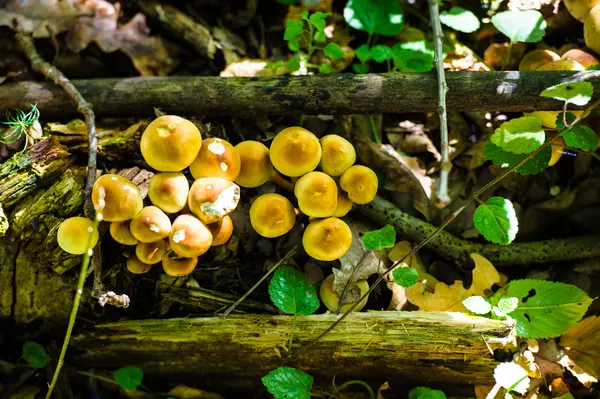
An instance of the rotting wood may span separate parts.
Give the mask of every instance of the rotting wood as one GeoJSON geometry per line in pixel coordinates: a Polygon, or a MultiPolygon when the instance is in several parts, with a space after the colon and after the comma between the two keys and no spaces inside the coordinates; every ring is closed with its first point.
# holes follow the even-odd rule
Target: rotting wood
{"type": "Polygon", "coordinates": [[[100,325],[91,332],[72,338],[73,351],[80,351],[68,363],[80,368],[88,367],[113,369],[126,365],[134,364],[142,369],[146,375],[167,379],[176,377],[178,381],[193,380],[202,382],[202,387],[222,392],[240,389],[255,389],[261,386],[260,377],[283,364],[301,369],[329,385],[333,376],[339,381],[352,378],[383,381],[409,380],[414,383],[433,384],[450,383],[460,385],[493,383],[493,370],[496,364],[491,349],[512,347],[515,342],[514,326],[510,322],[470,316],[461,313],[376,311],[351,314],[339,328],[305,351],[299,350],[326,329],[338,316],[332,314],[298,317],[294,327],[292,357],[286,361],[282,358],[292,330],[292,316],[245,315],[188,319],[129,321],[100,325]]]}
{"type": "MultiPolygon", "coordinates": [[[[264,114],[338,114],[361,113],[373,114],[435,111],[438,104],[436,73],[387,73],[383,74],[328,74],[313,76],[291,76],[236,78],[204,77],[147,77],[76,80],[72,82],[85,98],[92,103],[97,116],[146,117],[153,115],[155,106],[167,113],[182,115],[227,115],[244,116],[264,114]]],[[[451,111],[514,111],[561,110],[561,101],[538,96],[545,88],[567,81],[588,80],[594,85],[596,98],[600,90],[600,71],[551,71],[539,72],[493,71],[489,72],[462,71],[447,73],[448,94],[446,107],[451,111]]],[[[50,83],[40,82],[19,82],[0,85],[0,114],[9,108],[25,109],[35,102],[45,119],[74,117],[78,112],[67,95],[59,88],[50,83]]]]}
{"type": "MultiPolygon", "coordinates": [[[[452,260],[460,264],[471,264],[470,254],[475,252],[480,254],[496,265],[522,265],[596,257],[600,256],[600,235],[590,235],[560,239],[555,239],[527,242],[514,242],[509,246],[471,242],[457,237],[446,231],[442,231],[425,247],[433,250],[448,260],[452,260]]],[[[424,221],[399,210],[394,204],[381,197],[376,197],[371,203],[357,207],[357,212],[373,221],[383,225],[390,224],[394,226],[399,235],[400,239],[406,239],[418,243],[438,228],[424,221]]]]}

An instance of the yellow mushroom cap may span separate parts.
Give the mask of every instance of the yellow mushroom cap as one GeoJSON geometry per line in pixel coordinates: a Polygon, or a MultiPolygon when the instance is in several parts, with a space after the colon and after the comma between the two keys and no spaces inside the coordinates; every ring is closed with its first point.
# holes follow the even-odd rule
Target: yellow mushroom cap
{"type": "Polygon", "coordinates": [[[99,177],[95,182],[92,189],[92,201],[95,207],[102,215],[102,220],[109,222],[120,222],[130,220],[138,214],[143,209],[143,201],[141,193],[138,187],[128,179],[115,174],[107,174],[99,177]]]}
{"type": "Polygon", "coordinates": [[[211,246],[213,238],[211,233],[207,226],[194,216],[190,215],[180,215],[173,223],[169,237],[170,247],[178,256],[190,258],[196,257],[206,253],[211,246]]]}
{"type": "Polygon", "coordinates": [[[149,243],[158,241],[168,236],[171,229],[171,224],[170,220],[166,214],[156,206],[148,206],[143,208],[141,212],[132,219],[130,223],[130,231],[135,238],[141,242],[149,243]]]}
{"type": "Polygon", "coordinates": [[[288,199],[281,195],[272,193],[262,195],[255,199],[251,206],[249,211],[251,224],[255,231],[263,237],[272,238],[282,236],[291,230],[295,223],[296,217],[295,209],[292,204],[288,199]]]}
{"type": "Polygon", "coordinates": [[[520,72],[534,71],[542,66],[550,62],[560,60],[561,58],[559,55],[552,51],[544,49],[539,49],[528,52],[522,59],[519,64],[519,68],[518,68],[520,72]]]}
{"type": "Polygon", "coordinates": [[[248,188],[254,188],[260,186],[268,181],[271,176],[273,169],[269,153],[269,149],[263,144],[257,141],[249,140],[237,144],[234,148],[240,158],[241,164],[240,172],[235,181],[238,185],[248,188]]]}
{"type": "Polygon", "coordinates": [[[130,230],[130,224],[129,220],[124,222],[112,222],[109,229],[111,237],[117,242],[124,245],[137,245],[138,241],[133,235],[130,230]]]}
{"type": "Polygon", "coordinates": [[[579,21],[584,22],[587,16],[590,12],[596,5],[600,4],[600,0],[562,0],[571,15],[579,21]]]}
{"type": "Polygon", "coordinates": [[[241,164],[239,155],[228,141],[218,138],[210,138],[203,140],[201,148],[196,158],[190,166],[190,172],[195,179],[206,177],[219,177],[230,181],[234,181],[239,176],[241,164]]]}
{"type": "Polygon", "coordinates": [[[209,178],[197,178],[189,191],[188,204],[190,209],[200,220],[206,224],[214,223],[220,220],[226,215],[234,211],[238,204],[240,197],[240,189],[238,185],[230,181],[220,178],[209,178]]]}
{"type": "Polygon", "coordinates": [[[136,274],[142,274],[146,273],[151,270],[152,265],[141,262],[137,257],[131,257],[127,259],[127,268],[131,273],[136,274]]]}
{"type": "Polygon", "coordinates": [[[298,200],[299,207],[302,212],[308,216],[315,217],[327,217],[332,216],[337,206],[337,185],[333,179],[328,175],[322,172],[309,172],[298,180],[295,185],[294,193],[298,200]]]}
{"type": "Polygon", "coordinates": [[[207,225],[207,226],[211,233],[213,238],[211,246],[216,246],[224,244],[229,240],[233,233],[233,223],[231,217],[227,214],[223,219],[215,223],[207,225]]]}
{"type": "Polygon", "coordinates": [[[165,256],[162,261],[163,270],[169,275],[176,277],[181,277],[186,276],[193,272],[197,265],[198,261],[198,257],[184,258],[170,258],[169,256],[165,256]]]}
{"type": "Polygon", "coordinates": [[[347,215],[351,210],[353,206],[353,202],[349,199],[346,193],[342,190],[338,188],[337,206],[332,216],[341,218],[347,215]]]}
{"type": "Polygon", "coordinates": [[[141,140],[140,147],[142,155],[147,163],[153,168],[162,172],[180,172],[191,164],[196,158],[202,146],[202,139],[201,134],[197,127],[190,121],[178,116],[170,115],[164,115],[157,118],[149,124],[142,135],[141,140]]]}
{"type": "Polygon", "coordinates": [[[588,47],[597,53],[600,53],[600,5],[595,5],[586,16],[584,24],[584,38],[586,46],[588,47]]]}
{"type": "Polygon", "coordinates": [[[325,261],[332,261],[340,258],[349,250],[352,242],[352,234],[348,225],[341,219],[334,217],[316,220],[310,223],[305,230],[302,241],[303,246],[308,255],[315,259],[325,261]]]}
{"type": "MultiPolygon", "coordinates": [[[[320,287],[320,297],[324,305],[332,312],[337,312],[339,305],[340,297],[333,291],[334,274],[332,274],[323,280],[320,287]]],[[[355,283],[355,287],[360,291],[357,295],[363,296],[368,291],[369,287],[367,280],[360,280],[355,283]]],[[[368,296],[353,309],[353,312],[358,312],[364,308],[368,300],[368,296]]],[[[353,302],[343,304],[340,310],[341,313],[347,312],[354,303],[353,302]]]]}
{"type": "Polygon", "coordinates": [[[156,264],[160,262],[163,258],[169,249],[169,244],[167,240],[164,239],[153,243],[145,243],[139,242],[136,246],[136,255],[139,260],[143,263],[150,264],[156,264]]]}
{"type": "Polygon", "coordinates": [[[288,127],[279,132],[272,141],[270,148],[270,158],[273,165],[281,174],[292,177],[298,177],[312,171],[318,166],[321,159],[322,151],[319,140],[312,132],[300,127],[288,127]]]}
{"type": "Polygon", "coordinates": [[[320,162],[321,169],[327,174],[331,176],[339,176],[346,170],[356,162],[356,152],[354,146],[346,139],[338,135],[331,134],[325,136],[320,139],[320,143],[322,148],[322,154],[320,162]]]}
{"type": "Polygon", "coordinates": [[[357,204],[366,204],[372,201],[376,196],[378,188],[378,178],[374,171],[365,166],[359,165],[354,165],[345,171],[340,178],[340,187],[348,194],[348,198],[353,202],[357,204]]]}
{"type": "Polygon", "coordinates": [[[58,228],[57,239],[59,246],[66,252],[75,255],[80,255],[85,253],[89,250],[88,245],[91,236],[91,248],[95,247],[99,239],[99,234],[94,224],[90,219],[83,217],[71,217],[63,221],[58,228]]]}
{"type": "Polygon", "coordinates": [[[579,49],[571,49],[563,54],[561,58],[564,59],[570,59],[577,62],[582,65],[586,69],[591,66],[596,65],[599,63],[598,59],[589,53],[579,49]]]}
{"type": "Polygon", "coordinates": [[[189,184],[187,179],[181,172],[174,172],[170,173],[157,173],[150,179],[148,187],[148,195],[152,203],[166,213],[176,213],[181,211],[187,203],[189,191],[189,184]]]}

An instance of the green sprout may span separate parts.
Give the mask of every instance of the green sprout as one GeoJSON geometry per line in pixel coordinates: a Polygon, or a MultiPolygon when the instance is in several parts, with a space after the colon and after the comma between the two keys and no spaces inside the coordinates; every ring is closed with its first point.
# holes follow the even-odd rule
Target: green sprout
{"type": "MultiPolygon", "coordinates": [[[[6,113],[6,120],[1,123],[10,126],[10,132],[0,136],[0,143],[8,145],[18,142],[23,136],[27,134],[27,129],[39,120],[40,114],[36,104],[30,104],[31,110],[27,113],[19,109],[15,110],[15,115],[8,111],[6,113]]],[[[26,140],[23,152],[27,146],[27,141],[26,140]]]]}

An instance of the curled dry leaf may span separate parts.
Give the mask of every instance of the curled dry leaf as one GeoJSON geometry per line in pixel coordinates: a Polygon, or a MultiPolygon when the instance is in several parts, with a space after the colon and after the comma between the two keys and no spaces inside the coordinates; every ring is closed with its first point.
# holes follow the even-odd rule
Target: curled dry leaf
{"type": "Polygon", "coordinates": [[[424,125],[419,123],[415,123],[409,120],[400,122],[398,129],[394,129],[395,131],[386,130],[388,138],[393,146],[400,151],[411,155],[430,152],[436,161],[441,161],[441,155],[429,137],[425,132],[424,125]]]}
{"type": "Polygon", "coordinates": [[[569,356],[571,360],[589,374],[596,378],[600,378],[600,316],[593,316],[584,319],[571,327],[560,339],[560,344],[569,356]]]}

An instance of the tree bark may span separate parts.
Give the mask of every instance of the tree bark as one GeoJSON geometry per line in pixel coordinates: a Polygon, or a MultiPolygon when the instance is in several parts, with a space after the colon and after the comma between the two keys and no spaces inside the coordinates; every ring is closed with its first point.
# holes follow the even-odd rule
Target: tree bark
{"type": "MultiPolygon", "coordinates": [[[[92,105],[97,116],[125,117],[154,115],[154,106],[166,112],[182,115],[217,115],[248,116],[260,114],[336,114],[365,113],[370,114],[435,111],[437,104],[437,80],[434,73],[387,73],[362,75],[350,74],[329,74],[313,76],[291,76],[236,78],[204,77],[151,77],[74,80],[73,84],[92,105]]],[[[447,107],[449,111],[514,111],[559,110],[563,107],[560,101],[538,96],[545,88],[567,81],[587,79],[594,85],[595,93],[600,92],[600,71],[573,72],[569,71],[525,72],[484,72],[463,71],[447,73],[448,94],[447,107]]],[[[0,115],[8,108],[26,109],[32,103],[36,103],[45,119],[73,117],[77,115],[77,110],[62,89],[46,82],[19,82],[0,85],[0,115]]]]}
{"type": "Polygon", "coordinates": [[[308,349],[301,349],[329,327],[338,316],[332,314],[298,317],[294,324],[292,316],[245,315],[188,319],[129,321],[100,325],[92,332],[74,337],[71,346],[80,353],[68,362],[80,368],[89,367],[115,369],[121,366],[133,364],[143,369],[146,376],[168,379],[202,381],[203,387],[221,392],[261,388],[261,376],[282,365],[299,368],[328,385],[334,375],[338,383],[344,380],[354,378],[379,382],[407,380],[413,383],[432,384],[448,383],[469,385],[493,383],[493,370],[496,364],[491,349],[512,347],[515,343],[514,326],[509,322],[469,316],[462,313],[377,311],[352,314],[336,329],[308,349]],[[286,361],[285,351],[293,331],[293,355],[286,361]]]}

